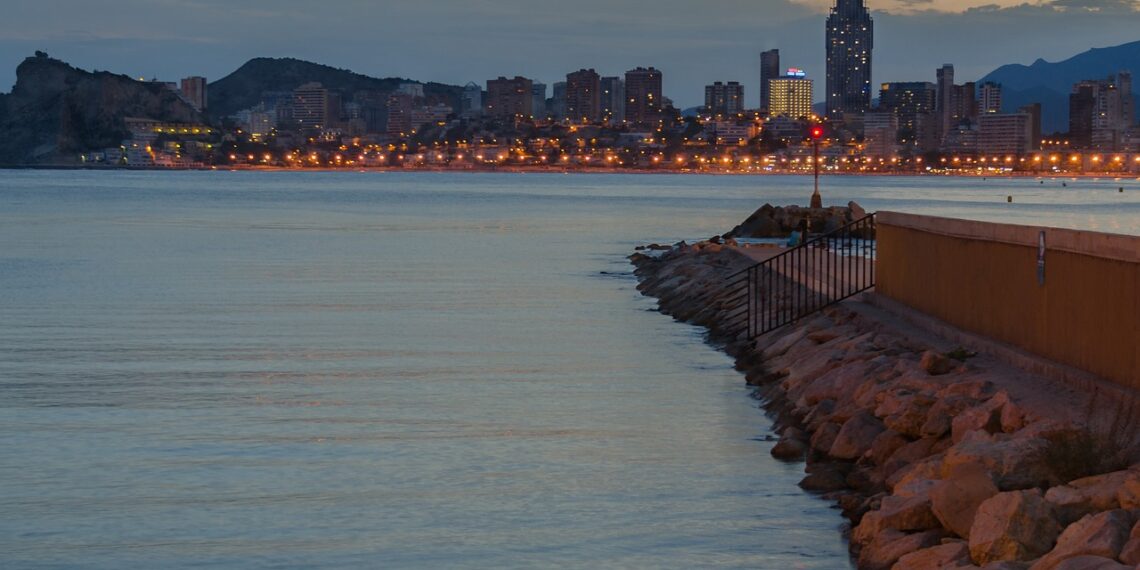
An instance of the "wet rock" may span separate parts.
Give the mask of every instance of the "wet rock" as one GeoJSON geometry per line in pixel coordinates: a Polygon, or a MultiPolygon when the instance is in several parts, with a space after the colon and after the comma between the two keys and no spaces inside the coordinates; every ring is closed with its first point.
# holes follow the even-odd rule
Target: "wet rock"
{"type": "Polygon", "coordinates": [[[840,425],[833,423],[826,423],[813,433],[810,442],[811,448],[822,453],[827,453],[834,444],[841,428],[840,425]]]}
{"type": "Polygon", "coordinates": [[[842,490],[847,488],[846,473],[832,465],[828,464],[817,464],[813,466],[813,471],[806,476],[800,481],[799,486],[804,490],[816,492],[832,492],[842,490]]]}
{"type": "Polygon", "coordinates": [[[774,445],[770,452],[773,457],[783,460],[796,461],[803,459],[808,449],[808,444],[806,440],[806,435],[800,430],[793,427],[785,429],[776,445],[774,445]]]}
{"type": "Polygon", "coordinates": [[[978,508],[969,533],[969,548],[973,561],[979,565],[1002,560],[1026,560],[1039,557],[1051,550],[1061,528],[1057,521],[1051,505],[1044,500],[1040,491],[1035,489],[1024,491],[1013,491],[1000,493],[982,502],[978,508]]]}
{"type": "Polygon", "coordinates": [[[1086,516],[1065,528],[1058,538],[1054,549],[1031,566],[1031,570],[1053,570],[1069,559],[1083,555],[1098,556],[1114,560],[1121,552],[1128,538],[1132,524],[1131,517],[1123,510],[1117,509],[1086,516]]]}

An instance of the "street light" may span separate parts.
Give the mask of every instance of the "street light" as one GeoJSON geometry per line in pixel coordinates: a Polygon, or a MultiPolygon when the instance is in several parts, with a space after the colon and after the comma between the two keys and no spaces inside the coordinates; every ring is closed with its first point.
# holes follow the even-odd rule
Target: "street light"
{"type": "Polygon", "coordinates": [[[819,175],[820,171],[819,148],[819,142],[823,135],[823,127],[819,125],[814,125],[810,131],[810,135],[813,142],[813,154],[814,158],[813,162],[814,170],[814,191],[811,197],[810,204],[810,208],[822,208],[822,199],[819,190],[819,175]]]}

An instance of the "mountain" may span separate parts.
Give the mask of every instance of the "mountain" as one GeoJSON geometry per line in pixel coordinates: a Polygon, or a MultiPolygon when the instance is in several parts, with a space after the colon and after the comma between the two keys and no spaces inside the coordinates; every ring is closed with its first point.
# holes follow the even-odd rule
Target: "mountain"
{"type": "MultiPolygon", "coordinates": [[[[357,91],[371,91],[381,93],[389,93],[397,89],[401,83],[420,83],[411,80],[399,78],[375,78],[342,69],[291,58],[254,58],[227,76],[208,85],[209,113],[216,118],[225,117],[258,104],[264,92],[289,92],[308,82],[319,82],[326,88],[340,92],[344,102],[352,101],[357,91]]],[[[458,109],[462,87],[437,83],[424,83],[424,93],[429,102],[441,102],[458,109]]]]}
{"type": "Polygon", "coordinates": [[[1068,131],[1068,96],[1074,83],[1088,79],[1102,79],[1123,70],[1133,72],[1133,91],[1140,89],[1140,41],[1111,47],[1094,48],[1065,60],[1053,63],[1040,59],[1028,66],[1017,64],[1003,65],[982,78],[979,82],[992,81],[1003,84],[1003,111],[1012,112],[1021,106],[1035,102],[1042,102],[1042,132],[1068,131]]]}
{"type": "Polygon", "coordinates": [[[17,81],[11,93],[0,97],[0,164],[74,163],[81,151],[116,146],[129,136],[124,119],[130,117],[175,122],[202,122],[202,115],[172,91],[158,83],[138,81],[127,76],[103,72],[86,72],[37,51],[35,56],[26,59],[17,67],[17,81]]]}

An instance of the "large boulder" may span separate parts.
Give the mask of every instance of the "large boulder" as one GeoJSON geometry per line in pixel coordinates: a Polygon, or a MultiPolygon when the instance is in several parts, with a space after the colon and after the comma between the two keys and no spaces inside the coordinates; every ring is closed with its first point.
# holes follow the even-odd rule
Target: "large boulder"
{"type": "Polygon", "coordinates": [[[803,459],[808,449],[807,436],[799,429],[792,427],[788,427],[783,432],[778,441],[773,447],[770,452],[772,456],[778,459],[789,461],[797,461],[803,459]]]}
{"type": "Polygon", "coordinates": [[[951,424],[952,439],[956,443],[962,440],[967,433],[981,430],[991,434],[1002,432],[1002,411],[1009,400],[1006,392],[1000,392],[989,400],[977,406],[962,411],[953,418],[951,424]]]}
{"type": "Polygon", "coordinates": [[[1055,567],[1054,570],[1133,570],[1132,566],[1122,564],[1109,558],[1102,557],[1091,555],[1083,555],[1065,560],[1055,567]]]}
{"type": "Polygon", "coordinates": [[[868,570],[888,570],[904,555],[939,544],[942,534],[941,530],[932,530],[910,534],[888,529],[880,533],[869,543],[861,549],[858,559],[858,568],[868,570]]]}
{"type": "Polygon", "coordinates": [[[1060,482],[1059,478],[1049,463],[1047,455],[1050,443],[1042,438],[1017,438],[1006,435],[992,436],[976,430],[945,452],[942,465],[944,478],[963,465],[980,465],[993,475],[995,484],[1002,490],[1013,490],[1040,487],[1048,488],[1060,482]]]}
{"type": "Polygon", "coordinates": [[[969,566],[971,561],[968,546],[963,542],[951,542],[946,544],[918,550],[902,556],[891,570],[942,570],[959,566],[969,566]]]}
{"type": "Polygon", "coordinates": [[[947,479],[938,482],[931,490],[930,494],[933,513],[944,527],[960,537],[968,539],[977,510],[980,504],[1000,492],[987,473],[978,466],[970,465],[961,467],[947,479]]]}
{"type": "Polygon", "coordinates": [[[829,452],[832,457],[841,459],[854,460],[863,456],[872,446],[877,436],[885,430],[881,421],[868,412],[863,412],[851,418],[845,422],[835,438],[829,452]]]}
{"type": "Polygon", "coordinates": [[[1084,517],[1066,528],[1058,538],[1055,548],[1032,566],[1030,570],[1055,570],[1064,561],[1082,555],[1090,555],[1113,559],[1118,557],[1128,539],[1132,521],[1128,513],[1120,508],[1084,517]]]}
{"type": "Polygon", "coordinates": [[[1135,480],[1140,474],[1134,471],[1124,470],[1078,479],[1067,484],[1050,488],[1045,495],[1046,500],[1054,504],[1062,524],[1069,524],[1087,514],[1121,508],[1120,495],[1129,480],[1135,480]]]}
{"type": "Polygon", "coordinates": [[[1051,505],[1045,501],[1039,489],[1000,493],[982,502],[978,508],[969,532],[969,549],[974,562],[981,565],[994,561],[1011,560],[1028,560],[1042,556],[1051,550],[1061,529],[1051,505]]]}

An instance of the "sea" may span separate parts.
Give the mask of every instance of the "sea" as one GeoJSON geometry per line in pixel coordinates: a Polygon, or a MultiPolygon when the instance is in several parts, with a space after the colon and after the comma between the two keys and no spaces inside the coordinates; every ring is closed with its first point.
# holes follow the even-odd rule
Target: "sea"
{"type": "MultiPolygon", "coordinates": [[[[324,172],[155,172],[8,170],[0,174],[0,562],[4,569],[255,568],[850,568],[841,515],[829,502],[797,488],[804,466],[770,458],[772,426],[728,357],[706,342],[704,331],[656,312],[655,300],[639,295],[627,258],[637,245],[699,240],[728,230],[762,204],[806,203],[812,187],[811,177],[604,174],[324,172]]],[[[1140,235],[1140,181],[1133,179],[983,178],[825,176],[820,184],[825,203],[909,212],[1140,235]]]]}

